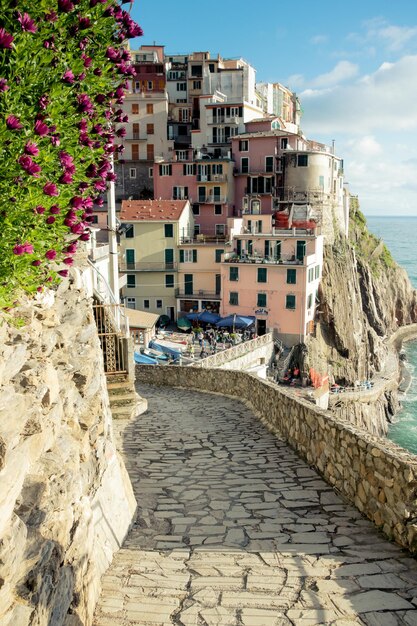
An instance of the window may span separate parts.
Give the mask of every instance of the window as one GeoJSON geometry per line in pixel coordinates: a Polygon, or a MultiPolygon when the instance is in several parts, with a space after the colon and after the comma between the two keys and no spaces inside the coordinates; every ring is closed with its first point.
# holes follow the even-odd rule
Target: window
{"type": "Polygon", "coordinates": [[[220,263],[221,261],[222,253],[223,255],[224,251],[223,249],[216,249],[215,252],[215,261],[216,263],[220,263]]]}
{"type": "Polygon", "coordinates": [[[126,249],[125,252],[125,260],[127,269],[135,269],[135,250],[133,249],[126,249]]]}
{"type": "Polygon", "coordinates": [[[133,238],[134,236],[134,226],[132,225],[128,225],[125,231],[125,237],[128,238],[133,238]]]}
{"type": "Polygon", "coordinates": [[[248,151],[248,140],[240,140],[239,143],[239,151],[248,151]]]}
{"type": "Polygon", "coordinates": [[[296,284],[296,269],[287,269],[287,281],[286,279],[287,284],[296,284]]]}
{"type": "Polygon", "coordinates": [[[230,292],[229,295],[229,304],[232,305],[239,305],[238,292],[230,292]]]}
{"type": "Polygon", "coordinates": [[[224,236],[225,234],[226,227],[225,224],[216,224],[215,227],[215,235],[218,236],[224,236]]]}
{"type": "Polygon", "coordinates": [[[230,107],[230,117],[239,117],[239,107],[230,107]]]}
{"type": "Polygon", "coordinates": [[[154,159],[154,145],[148,143],[147,146],[147,160],[153,161],[154,159]]]}
{"type": "Polygon", "coordinates": [[[291,294],[287,294],[289,295],[286,295],[286,309],[289,309],[294,310],[296,307],[296,296],[291,294]]]}
{"type": "Polygon", "coordinates": [[[137,144],[132,144],[131,147],[131,156],[132,160],[138,160],[139,158],[139,145],[137,144]]]}
{"type": "Polygon", "coordinates": [[[149,178],[153,178],[153,168],[149,168],[148,170],[148,174],[149,178]]]}
{"type": "Polygon", "coordinates": [[[156,308],[161,309],[162,307],[162,299],[157,299],[156,302],[156,308]]]}
{"type": "Polygon", "coordinates": [[[132,105],[131,110],[132,114],[138,114],[139,112],[139,104],[135,103],[132,103],[132,105]]]}
{"type": "Polygon", "coordinates": [[[257,296],[257,306],[260,307],[266,307],[267,305],[267,295],[264,293],[258,293],[257,296]]]}
{"type": "Polygon", "coordinates": [[[166,276],[165,274],[165,287],[168,288],[173,288],[174,286],[174,275],[167,274],[166,276]]]}
{"type": "Polygon", "coordinates": [[[186,91],[186,82],[178,82],[177,85],[177,91],[186,91]]]}
{"type": "Polygon", "coordinates": [[[153,82],[151,81],[147,81],[147,90],[152,91],[153,89],[153,82]]]}
{"type": "Polygon", "coordinates": [[[165,237],[169,237],[169,238],[173,237],[173,224],[165,224],[164,227],[164,231],[165,237]]]}
{"type": "Polygon", "coordinates": [[[189,121],[190,119],[190,113],[188,108],[182,108],[180,109],[179,110],[179,122],[183,122],[184,123],[189,121]]]}
{"type": "Polygon", "coordinates": [[[197,250],[195,249],[180,249],[179,253],[180,257],[180,263],[196,263],[197,261],[197,250]]]}
{"type": "Polygon", "coordinates": [[[210,73],[214,73],[215,71],[215,65],[214,63],[210,63],[209,66],[209,71],[210,73]]]}
{"type": "Polygon", "coordinates": [[[307,300],[307,309],[311,309],[313,301],[313,295],[311,294],[309,294],[307,300]]]}
{"type": "Polygon", "coordinates": [[[298,155],[297,156],[297,166],[300,167],[307,167],[308,165],[308,155],[300,154],[298,155]]]}
{"type": "Polygon", "coordinates": [[[272,156],[266,156],[265,159],[265,171],[268,172],[273,172],[273,167],[274,157],[272,156]]]}
{"type": "Polygon", "coordinates": [[[132,179],[136,179],[136,168],[130,168],[129,171],[129,177],[132,179]]]}
{"type": "Polygon", "coordinates": [[[197,80],[193,81],[193,88],[194,90],[198,90],[201,89],[201,82],[202,81],[197,80]]]}
{"type": "Polygon", "coordinates": [[[127,288],[135,288],[136,286],[136,275],[131,275],[127,274],[127,282],[126,284],[127,288]]]}
{"type": "Polygon", "coordinates": [[[282,150],[286,150],[288,146],[288,138],[281,138],[281,148],[282,150]]]}
{"type": "Polygon", "coordinates": [[[135,140],[140,139],[140,124],[138,123],[133,123],[132,128],[132,138],[135,140]]]}
{"type": "Polygon", "coordinates": [[[267,281],[267,269],[265,268],[258,268],[257,273],[257,282],[260,283],[266,283],[267,281]]]}
{"type": "Polygon", "coordinates": [[[217,215],[221,215],[222,213],[222,205],[215,205],[214,210],[214,214],[217,215]]]}
{"type": "Polygon", "coordinates": [[[219,175],[223,174],[223,166],[221,163],[215,164],[217,163],[213,163],[211,167],[212,173],[212,175],[219,175]]]}
{"type": "Polygon", "coordinates": [[[147,134],[154,134],[154,124],[150,123],[146,125],[147,130],[147,134]]]}
{"type": "Polygon", "coordinates": [[[178,161],[183,161],[187,160],[188,155],[188,151],[186,150],[176,150],[175,153],[178,161]]]}
{"type": "Polygon", "coordinates": [[[324,176],[320,175],[319,178],[319,188],[323,190],[324,190],[324,176]]]}
{"type": "Polygon", "coordinates": [[[233,282],[239,280],[239,268],[237,267],[229,267],[229,280],[233,282]]]}
{"type": "Polygon", "coordinates": [[[98,224],[98,217],[97,215],[93,215],[92,218],[92,222],[90,223],[94,224],[98,224]]]}
{"type": "Polygon", "coordinates": [[[196,173],[196,169],[195,164],[189,163],[187,163],[183,165],[183,175],[188,176],[194,176],[196,173]]]}
{"type": "Polygon", "coordinates": [[[131,309],[135,309],[136,307],[136,298],[134,297],[127,297],[126,300],[126,304],[127,308],[131,309]]]}
{"type": "Polygon", "coordinates": [[[314,279],[314,268],[310,268],[308,271],[308,282],[312,282],[314,279]]]}
{"type": "Polygon", "coordinates": [[[195,237],[196,235],[200,234],[200,226],[199,224],[195,224],[194,227],[194,233],[195,237]]]}
{"type": "Polygon", "coordinates": [[[153,108],[153,104],[151,103],[147,103],[146,106],[146,113],[149,114],[153,114],[154,110],[153,108]]]}
{"type": "Polygon", "coordinates": [[[195,203],[193,203],[192,208],[193,214],[196,215],[200,215],[200,208],[199,204],[195,203]]]}
{"type": "Polygon", "coordinates": [[[150,307],[150,303],[149,299],[144,299],[143,303],[144,309],[149,309],[150,307]]]}
{"type": "Polygon", "coordinates": [[[188,197],[188,187],[177,186],[173,186],[173,199],[176,200],[180,200],[187,199],[188,197]]]}
{"type": "Polygon", "coordinates": [[[318,279],[320,275],[320,265],[317,265],[315,268],[315,279],[318,279]]]}
{"type": "Polygon", "coordinates": [[[164,164],[159,166],[159,172],[160,176],[171,176],[172,174],[172,165],[170,164],[164,164]]]}
{"type": "Polygon", "coordinates": [[[241,160],[241,172],[244,173],[248,173],[249,171],[249,158],[247,157],[242,157],[241,160]]]}

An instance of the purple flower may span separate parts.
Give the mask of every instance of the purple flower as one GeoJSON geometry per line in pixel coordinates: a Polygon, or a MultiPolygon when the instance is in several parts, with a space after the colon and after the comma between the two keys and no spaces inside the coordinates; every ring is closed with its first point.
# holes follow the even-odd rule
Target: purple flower
{"type": "Polygon", "coordinates": [[[81,182],[78,187],[78,189],[79,193],[83,193],[90,185],[86,182],[81,182]]]}
{"type": "Polygon", "coordinates": [[[14,39],[14,37],[10,34],[3,28],[0,28],[0,48],[8,48],[8,49],[12,48],[12,43],[14,39]]]}
{"type": "Polygon", "coordinates": [[[73,10],[74,9],[74,5],[72,1],[70,0],[58,0],[58,9],[63,12],[67,13],[73,10]]]}
{"type": "Polygon", "coordinates": [[[49,104],[49,100],[47,95],[45,94],[41,96],[39,100],[39,107],[43,110],[45,110],[49,104]]]}
{"type": "Polygon", "coordinates": [[[89,241],[90,237],[90,233],[89,232],[85,232],[78,238],[82,241],[89,241]]]}
{"type": "Polygon", "coordinates": [[[38,214],[43,214],[45,211],[46,210],[44,206],[39,205],[35,207],[34,211],[38,214]]]}
{"type": "Polygon", "coordinates": [[[127,132],[125,127],[121,127],[116,131],[116,135],[121,138],[122,138],[126,136],[127,132]]]}
{"type": "Polygon", "coordinates": [[[57,219],[53,216],[50,216],[45,220],[47,224],[53,224],[56,220],[57,219]]]}
{"type": "Polygon", "coordinates": [[[83,72],[81,73],[77,76],[77,80],[81,82],[82,81],[85,79],[86,75],[86,74],[87,73],[83,72]]]}
{"type": "Polygon", "coordinates": [[[79,46],[80,50],[82,50],[86,49],[87,45],[88,45],[89,41],[87,37],[84,37],[81,41],[80,39],[79,46]]]}
{"type": "Polygon", "coordinates": [[[58,155],[60,163],[63,168],[68,168],[68,167],[73,165],[73,157],[68,153],[62,150],[61,150],[58,155]]]}
{"type": "Polygon", "coordinates": [[[117,180],[117,175],[115,173],[111,172],[109,172],[106,177],[107,181],[111,181],[113,182],[117,180]]]}
{"type": "Polygon", "coordinates": [[[9,115],[6,119],[6,125],[9,130],[20,130],[24,127],[23,126],[20,122],[19,118],[13,115],[9,115]]]}
{"type": "Polygon", "coordinates": [[[70,184],[73,182],[73,178],[69,171],[65,171],[60,177],[58,182],[62,184],[70,184]]]}
{"type": "Polygon", "coordinates": [[[37,267],[41,265],[41,260],[35,260],[30,264],[33,266],[37,267]]]}
{"type": "Polygon", "coordinates": [[[31,254],[35,251],[33,245],[28,242],[23,243],[25,244],[19,244],[15,245],[13,249],[13,253],[20,256],[24,254],[31,254]]]}
{"type": "Polygon", "coordinates": [[[37,144],[34,142],[29,141],[24,145],[24,150],[25,154],[33,156],[37,156],[39,154],[39,150],[37,144]]]}
{"type": "Polygon", "coordinates": [[[69,84],[73,84],[75,81],[75,77],[73,73],[70,69],[69,69],[64,72],[64,73],[61,80],[66,83],[69,84]]]}
{"type": "Polygon", "coordinates": [[[56,21],[58,17],[57,13],[53,10],[52,10],[45,14],[45,20],[50,22],[54,22],[56,21]]]}
{"type": "Polygon", "coordinates": [[[59,133],[52,135],[50,138],[51,144],[56,147],[60,145],[60,134],[59,133]]]}
{"type": "Polygon", "coordinates": [[[7,83],[6,79],[2,78],[0,78],[0,92],[4,92],[8,90],[10,88],[8,84],[7,83]]]}
{"type": "Polygon", "coordinates": [[[69,254],[73,254],[76,252],[77,248],[77,244],[78,243],[74,242],[70,244],[64,249],[65,254],[66,253],[69,254]]]}
{"type": "Polygon", "coordinates": [[[22,15],[19,11],[18,14],[18,21],[21,25],[23,31],[27,32],[34,33],[37,31],[37,27],[34,21],[30,17],[26,12],[22,15]]]}
{"type": "Polygon", "coordinates": [[[42,137],[48,135],[49,131],[49,128],[46,123],[39,119],[35,122],[34,130],[37,135],[42,137]]]}
{"type": "Polygon", "coordinates": [[[25,171],[29,174],[35,177],[39,177],[39,173],[42,171],[40,166],[33,161],[30,156],[26,155],[22,155],[18,160],[18,162],[25,171]]]}
{"type": "Polygon", "coordinates": [[[108,59],[114,61],[118,61],[120,58],[120,54],[116,49],[112,47],[108,47],[105,55],[108,59]]]}
{"type": "Polygon", "coordinates": [[[91,27],[91,22],[89,18],[87,17],[80,17],[78,23],[79,29],[86,29],[91,27]]]}
{"type": "Polygon", "coordinates": [[[70,257],[67,257],[63,259],[63,263],[70,266],[71,265],[73,265],[74,261],[74,259],[70,257]]]}
{"type": "Polygon", "coordinates": [[[102,207],[104,204],[104,200],[101,196],[97,196],[94,200],[94,204],[97,206],[102,207]]]}
{"type": "Polygon", "coordinates": [[[91,66],[92,62],[92,58],[90,57],[85,56],[83,66],[87,69],[91,66]]]}
{"type": "Polygon", "coordinates": [[[50,213],[54,215],[56,215],[60,213],[61,209],[56,205],[52,205],[50,209],[50,213]]]}
{"type": "Polygon", "coordinates": [[[101,68],[96,68],[93,70],[93,74],[97,76],[101,76],[102,75],[102,71],[101,68]]]}
{"type": "Polygon", "coordinates": [[[46,195],[51,196],[59,196],[59,191],[56,185],[57,184],[55,184],[51,182],[47,182],[43,187],[43,191],[46,195]]]}
{"type": "Polygon", "coordinates": [[[97,191],[105,191],[107,187],[106,188],[106,183],[103,181],[98,181],[94,183],[94,189],[97,191]]]}
{"type": "Polygon", "coordinates": [[[84,118],[80,120],[80,121],[77,125],[78,129],[83,132],[86,132],[88,128],[88,121],[84,118]]]}
{"type": "Polygon", "coordinates": [[[94,107],[90,99],[87,94],[79,94],[78,96],[77,94],[78,107],[79,111],[88,115],[92,115],[94,112],[94,107]]]}
{"type": "Polygon", "coordinates": [[[54,41],[55,43],[55,38],[56,37],[52,36],[48,39],[44,40],[43,45],[44,48],[47,49],[51,49],[55,50],[55,46],[54,41]]]}
{"type": "Polygon", "coordinates": [[[105,100],[107,99],[105,95],[103,94],[99,94],[95,97],[95,101],[100,104],[102,104],[107,101],[105,100]]]}
{"type": "Polygon", "coordinates": [[[73,208],[73,209],[78,210],[82,208],[84,203],[83,198],[78,196],[75,196],[71,198],[70,203],[73,208]]]}
{"type": "Polygon", "coordinates": [[[59,269],[58,274],[63,277],[68,277],[69,272],[67,271],[69,270],[65,269],[64,270],[60,270],[59,269]]]}
{"type": "Polygon", "coordinates": [[[52,249],[50,249],[45,253],[45,257],[50,260],[54,260],[56,258],[57,254],[56,250],[52,249]]]}
{"type": "Polygon", "coordinates": [[[84,233],[85,227],[84,223],[82,222],[74,224],[71,227],[71,232],[74,234],[80,234],[84,233]]]}

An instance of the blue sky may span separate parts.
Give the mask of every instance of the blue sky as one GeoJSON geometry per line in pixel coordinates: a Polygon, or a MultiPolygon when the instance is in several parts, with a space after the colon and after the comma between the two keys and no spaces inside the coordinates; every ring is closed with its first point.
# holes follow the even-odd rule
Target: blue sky
{"type": "Polygon", "coordinates": [[[337,154],[345,159],[345,169],[352,193],[359,194],[362,210],[369,215],[417,215],[417,0],[351,0],[347,2],[324,0],[301,0],[283,3],[277,0],[226,2],[202,2],[187,0],[177,3],[167,0],[136,0],[131,13],[144,30],[144,37],[134,41],[132,47],[155,42],[164,45],[167,53],[185,53],[204,50],[226,57],[243,57],[257,69],[257,81],[279,81],[298,93],[301,99],[303,112],[301,127],[307,137],[328,143],[335,138],[337,154]]]}

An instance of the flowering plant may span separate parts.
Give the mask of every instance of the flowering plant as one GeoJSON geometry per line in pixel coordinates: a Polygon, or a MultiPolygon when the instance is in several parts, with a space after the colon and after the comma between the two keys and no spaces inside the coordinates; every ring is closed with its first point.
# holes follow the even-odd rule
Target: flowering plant
{"type": "Polygon", "coordinates": [[[115,0],[19,0],[19,4],[0,0],[0,272],[0,308],[10,306],[22,292],[34,293],[66,276],[80,241],[88,241],[94,204],[101,206],[108,182],[115,178],[112,168],[113,154],[121,149],[114,144],[115,124],[128,121],[118,106],[123,102],[127,79],[135,75],[125,40],[142,35],[141,29],[115,0]]]}

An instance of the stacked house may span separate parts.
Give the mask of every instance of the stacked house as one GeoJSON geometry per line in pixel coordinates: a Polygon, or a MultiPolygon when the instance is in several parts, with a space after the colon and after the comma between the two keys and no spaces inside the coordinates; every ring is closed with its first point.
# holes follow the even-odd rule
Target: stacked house
{"type": "Polygon", "coordinates": [[[211,58],[208,52],[171,56],[164,55],[162,46],[143,46],[135,55],[140,70],[124,106],[136,112],[129,123],[124,161],[118,164],[119,176],[118,194],[122,201],[121,221],[122,225],[121,246],[128,283],[123,293],[128,306],[166,315],[173,320],[191,311],[209,310],[225,315],[236,313],[256,317],[258,334],[273,330],[288,346],[303,341],[314,329],[315,306],[322,269],[324,237],[331,235],[334,219],[347,233],[348,207],[342,160],[334,154],[334,148],[307,139],[299,129],[300,109],[298,98],[279,83],[256,85],[254,68],[242,59],[211,58]],[[134,150],[134,135],[143,136],[134,150]],[[126,172],[136,184],[125,182],[126,172]],[[147,200],[150,189],[155,201],[147,200]]]}

